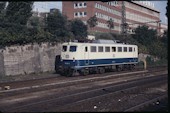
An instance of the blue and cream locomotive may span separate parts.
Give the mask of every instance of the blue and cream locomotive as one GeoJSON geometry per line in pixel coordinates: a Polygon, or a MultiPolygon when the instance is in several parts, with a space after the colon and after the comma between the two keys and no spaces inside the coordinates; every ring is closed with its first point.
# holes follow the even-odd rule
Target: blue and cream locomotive
{"type": "Polygon", "coordinates": [[[90,73],[103,73],[107,70],[115,70],[120,71],[124,69],[128,69],[132,70],[138,62],[138,49],[137,45],[133,45],[121,43],[119,43],[113,40],[95,40],[91,42],[71,42],[63,43],[62,46],[61,55],[57,57],[55,69],[58,72],[62,75],[72,76],[76,72],[80,73],[82,75],[87,75],[90,73]]]}

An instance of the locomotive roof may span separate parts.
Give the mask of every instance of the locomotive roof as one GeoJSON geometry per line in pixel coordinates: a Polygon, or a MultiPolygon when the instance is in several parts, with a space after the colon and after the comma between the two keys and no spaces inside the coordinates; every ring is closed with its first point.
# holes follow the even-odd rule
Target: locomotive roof
{"type": "Polygon", "coordinates": [[[75,42],[66,42],[68,43],[63,43],[63,45],[69,45],[67,44],[71,45],[69,44],[78,45],[82,45],[86,44],[91,45],[125,45],[134,46],[138,46],[136,45],[129,44],[121,43],[89,43],[75,42]]]}

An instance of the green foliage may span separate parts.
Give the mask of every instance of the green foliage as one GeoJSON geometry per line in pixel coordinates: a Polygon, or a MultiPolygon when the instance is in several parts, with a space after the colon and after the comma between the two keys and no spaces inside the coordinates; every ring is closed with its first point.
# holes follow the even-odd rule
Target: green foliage
{"type": "Polygon", "coordinates": [[[156,66],[167,66],[168,64],[168,60],[166,59],[160,59],[154,62],[155,67],[156,66]]]}
{"type": "Polygon", "coordinates": [[[33,38],[35,33],[34,29],[33,32],[30,33],[30,32],[26,25],[28,20],[32,14],[31,12],[32,8],[33,2],[9,2],[9,3],[6,9],[4,9],[3,18],[1,22],[0,20],[0,43],[1,47],[8,46],[16,44],[25,44],[33,41],[32,38],[33,38]]]}
{"type": "Polygon", "coordinates": [[[111,29],[115,28],[114,27],[114,21],[110,18],[111,19],[107,21],[108,26],[110,30],[110,34],[111,33],[111,29]]]}
{"type": "Polygon", "coordinates": [[[62,15],[60,11],[56,11],[56,12],[51,13],[48,15],[46,25],[47,23],[47,31],[53,35],[54,40],[63,40],[62,36],[63,37],[67,37],[69,34],[69,32],[67,26],[67,19],[66,17],[62,15]]]}
{"type": "Polygon", "coordinates": [[[159,58],[162,59],[166,59],[167,57],[167,32],[164,33],[163,37],[158,37],[157,35],[157,31],[152,29],[148,29],[150,28],[147,26],[140,26],[135,29],[135,35],[134,33],[133,37],[139,44],[138,43],[139,48],[139,52],[146,53],[147,53],[154,56],[159,58]]]}
{"type": "Polygon", "coordinates": [[[87,27],[82,21],[78,19],[75,19],[71,21],[71,31],[75,37],[75,39],[80,40],[85,40],[87,36],[87,27]]]}
{"type": "Polygon", "coordinates": [[[140,26],[136,28],[135,31],[134,37],[137,41],[143,45],[148,46],[151,44],[153,40],[156,40],[157,32],[156,30],[151,29],[150,30],[148,26],[140,26]]]}
{"type": "Polygon", "coordinates": [[[85,39],[87,36],[87,26],[80,20],[78,20],[68,21],[66,16],[63,16],[59,10],[55,12],[49,13],[47,17],[43,18],[34,16],[32,16],[32,8],[33,2],[12,2],[10,1],[6,9],[4,8],[6,2],[0,2],[0,48],[7,46],[19,44],[19,45],[28,43],[55,42],[60,42],[67,41],[71,39],[85,39]]]}
{"type": "Polygon", "coordinates": [[[96,39],[103,39],[120,40],[122,42],[130,44],[134,44],[138,46],[138,53],[150,54],[151,55],[160,59],[167,59],[167,39],[167,32],[165,31],[163,36],[161,37],[157,37],[157,33],[156,30],[150,29],[146,26],[141,26],[137,28],[136,27],[135,33],[136,31],[136,34],[128,35],[125,37],[124,36],[120,34],[108,33],[101,33],[97,32],[95,35],[96,39]]]}
{"type": "Polygon", "coordinates": [[[102,33],[96,32],[95,34],[95,38],[98,39],[105,39],[114,40],[114,37],[109,33],[102,33]]]}
{"type": "Polygon", "coordinates": [[[6,17],[7,22],[12,23],[24,25],[26,25],[28,20],[32,15],[31,9],[32,11],[33,2],[28,1],[26,2],[12,2],[10,1],[7,7],[6,12],[5,19],[6,17]]]}
{"type": "Polygon", "coordinates": [[[95,27],[97,24],[97,20],[98,22],[96,15],[95,15],[91,17],[87,20],[87,24],[88,24],[90,28],[95,27]]]}
{"type": "Polygon", "coordinates": [[[0,23],[3,23],[5,14],[5,8],[6,2],[0,2],[0,23]]]}
{"type": "Polygon", "coordinates": [[[6,3],[7,2],[0,2],[0,12],[1,14],[3,10],[4,11],[6,3]]]}
{"type": "Polygon", "coordinates": [[[164,47],[168,47],[168,34],[167,30],[165,31],[164,32],[164,33],[162,37],[160,37],[161,40],[160,41],[166,46],[164,47]]]}
{"type": "Polygon", "coordinates": [[[162,42],[158,41],[153,41],[151,45],[147,48],[149,48],[149,53],[152,55],[157,56],[162,59],[165,58],[167,58],[167,49],[162,42]]]}
{"type": "Polygon", "coordinates": [[[146,57],[147,66],[167,66],[168,64],[168,63],[167,59],[158,59],[154,61],[153,57],[148,57],[150,56],[146,57]]]}
{"type": "Polygon", "coordinates": [[[40,23],[40,18],[38,17],[33,17],[33,16],[29,18],[28,23],[29,24],[31,25],[29,26],[36,27],[40,27],[41,21],[40,23]]]}
{"type": "Polygon", "coordinates": [[[147,65],[150,66],[154,64],[154,61],[152,57],[147,56],[146,59],[147,65]]]}

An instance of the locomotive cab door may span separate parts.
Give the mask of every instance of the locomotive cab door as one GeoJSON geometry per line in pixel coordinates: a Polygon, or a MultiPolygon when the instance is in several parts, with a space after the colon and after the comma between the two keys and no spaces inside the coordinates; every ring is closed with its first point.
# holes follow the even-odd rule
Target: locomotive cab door
{"type": "Polygon", "coordinates": [[[136,54],[136,47],[133,47],[133,62],[135,62],[136,54]]]}
{"type": "Polygon", "coordinates": [[[89,65],[89,50],[88,46],[85,46],[84,51],[84,61],[85,65],[89,65]]]}

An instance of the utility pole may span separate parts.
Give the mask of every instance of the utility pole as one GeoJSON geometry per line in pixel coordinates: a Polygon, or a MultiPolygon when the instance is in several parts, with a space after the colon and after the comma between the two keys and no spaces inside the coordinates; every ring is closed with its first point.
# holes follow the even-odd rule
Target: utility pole
{"type": "Polygon", "coordinates": [[[123,35],[126,35],[127,31],[126,18],[126,14],[125,1],[122,1],[122,24],[121,29],[122,27],[121,31],[123,35]]]}

